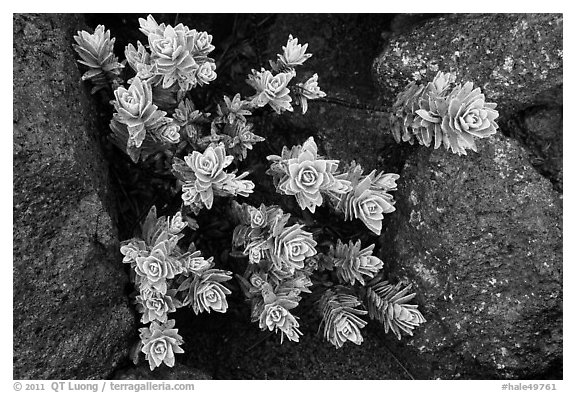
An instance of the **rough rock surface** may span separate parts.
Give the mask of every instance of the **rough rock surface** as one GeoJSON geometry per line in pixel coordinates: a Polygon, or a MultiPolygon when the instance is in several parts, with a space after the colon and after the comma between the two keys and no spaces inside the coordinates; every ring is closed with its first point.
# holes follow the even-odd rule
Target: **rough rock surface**
{"type": "Polygon", "coordinates": [[[125,355],[136,331],[125,290],[128,281],[119,258],[118,243],[108,187],[107,170],[100,152],[94,113],[85,88],[80,82],[80,76],[71,44],[73,35],[83,27],[81,19],[73,15],[49,15],[15,14],[13,22],[14,45],[13,168],[14,206],[13,253],[14,379],[82,379],[107,378],[118,363],[125,355]]]}
{"type": "Polygon", "coordinates": [[[526,152],[514,141],[498,135],[479,142],[479,153],[471,153],[467,156],[457,156],[443,150],[417,149],[405,164],[396,194],[397,206],[382,240],[382,258],[387,262],[392,277],[414,283],[418,296],[416,300],[428,322],[416,331],[413,338],[399,343],[397,353],[417,378],[507,378],[562,377],[562,201],[549,182],[535,171],[528,161],[526,152]]]}
{"type": "Polygon", "coordinates": [[[393,36],[379,57],[375,59],[373,69],[375,77],[383,92],[382,96],[388,106],[392,103],[397,93],[404,89],[405,85],[414,78],[430,78],[438,71],[449,71],[457,75],[458,80],[471,81],[481,87],[489,100],[497,103],[502,117],[533,105],[553,103],[562,104],[563,64],[563,51],[562,42],[563,19],[562,14],[458,14],[430,20],[411,31],[393,36]]]}
{"type": "Polygon", "coordinates": [[[556,190],[562,193],[563,187],[563,123],[562,106],[547,106],[543,107],[537,106],[522,112],[517,118],[505,125],[506,129],[510,136],[522,142],[523,146],[529,151],[531,164],[536,168],[538,172],[550,180],[556,190]]]}

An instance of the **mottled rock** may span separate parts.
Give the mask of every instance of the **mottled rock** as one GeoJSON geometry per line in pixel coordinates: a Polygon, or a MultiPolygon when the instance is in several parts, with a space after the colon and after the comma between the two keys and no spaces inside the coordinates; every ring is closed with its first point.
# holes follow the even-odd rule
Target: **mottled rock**
{"type": "Polygon", "coordinates": [[[563,122],[562,107],[538,107],[530,108],[522,113],[513,121],[508,122],[505,127],[510,136],[520,141],[530,154],[530,161],[536,170],[541,174],[550,180],[552,184],[557,191],[562,192],[563,188],[563,122]]]}
{"type": "Polygon", "coordinates": [[[415,331],[414,337],[398,344],[397,355],[408,363],[413,374],[419,378],[530,378],[561,374],[562,354],[562,201],[549,182],[535,171],[528,161],[526,152],[517,143],[499,135],[479,141],[479,153],[457,156],[445,151],[420,148],[408,159],[402,172],[396,197],[397,206],[382,240],[382,257],[388,264],[392,277],[414,283],[418,295],[416,299],[428,323],[415,331]]]}
{"type": "Polygon", "coordinates": [[[396,35],[389,41],[380,56],[375,60],[373,69],[375,77],[382,90],[382,99],[390,106],[396,96],[411,79],[430,79],[439,71],[449,71],[456,74],[459,81],[472,81],[483,89],[489,101],[497,102],[502,119],[532,105],[547,103],[562,104],[563,66],[563,14],[456,14],[431,20],[409,32],[396,35]]]}
{"type": "Polygon", "coordinates": [[[128,281],[121,264],[106,166],[100,151],[95,113],[80,78],[71,44],[73,35],[82,27],[82,20],[76,15],[15,14],[13,22],[14,54],[13,204],[14,219],[13,236],[13,301],[14,331],[13,378],[18,379],[80,379],[107,378],[127,352],[134,332],[134,318],[124,292],[128,281]]]}
{"type": "Polygon", "coordinates": [[[177,364],[171,368],[163,365],[151,371],[147,361],[143,364],[139,365],[141,366],[122,369],[117,370],[112,377],[112,379],[123,380],[205,380],[209,380],[213,378],[210,375],[202,371],[179,364],[177,364]]]}

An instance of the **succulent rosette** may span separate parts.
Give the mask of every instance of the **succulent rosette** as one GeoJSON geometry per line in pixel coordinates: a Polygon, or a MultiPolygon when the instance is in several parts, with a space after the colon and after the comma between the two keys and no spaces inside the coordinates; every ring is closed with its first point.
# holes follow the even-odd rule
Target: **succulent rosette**
{"type": "Polygon", "coordinates": [[[498,127],[494,120],[500,115],[495,109],[496,103],[486,103],[484,95],[479,87],[473,89],[473,82],[468,82],[461,87],[457,85],[447,98],[448,106],[446,111],[440,113],[442,116],[442,122],[441,126],[444,133],[444,146],[451,148],[452,152],[460,154],[466,154],[466,149],[477,150],[473,137],[484,138],[495,134],[498,127]]]}
{"type": "Polygon", "coordinates": [[[269,156],[268,160],[273,161],[267,173],[274,177],[274,182],[281,193],[288,195],[294,195],[301,209],[309,209],[313,214],[317,206],[322,205],[323,201],[322,193],[337,194],[344,194],[351,190],[350,181],[335,176],[339,162],[335,160],[326,160],[319,157],[317,151],[317,145],[311,136],[301,147],[297,146],[290,150],[284,149],[282,156],[269,156]]]}
{"type": "Polygon", "coordinates": [[[274,75],[269,71],[263,69],[259,72],[252,70],[252,75],[248,76],[247,83],[255,89],[256,93],[251,99],[252,104],[258,107],[262,107],[269,104],[278,114],[285,110],[293,111],[291,104],[292,99],[289,95],[290,91],[287,86],[295,74],[291,72],[286,73],[282,72],[274,75]]]}
{"type": "Polygon", "coordinates": [[[276,331],[280,330],[282,335],[281,340],[282,342],[285,334],[291,341],[299,342],[299,337],[302,333],[299,329],[299,324],[295,316],[288,311],[294,308],[299,304],[295,300],[285,296],[277,296],[272,290],[271,285],[266,282],[262,284],[261,289],[264,302],[259,304],[261,306],[256,308],[259,313],[258,321],[259,327],[263,330],[276,331]]]}
{"type": "Polygon", "coordinates": [[[163,88],[171,87],[174,83],[186,80],[188,75],[193,75],[199,66],[191,54],[188,39],[196,32],[187,30],[182,24],[175,27],[168,25],[161,34],[159,31],[148,34],[148,38],[151,54],[151,58],[155,63],[158,73],[163,76],[162,85],[163,88]]]}
{"type": "Polygon", "coordinates": [[[214,195],[226,196],[233,195],[247,196],[254,191],[254,183],[244,178],[248,175],[247,171],[238,176],[232,173],[227,173],[223,170],[232,163],[234,157],[226,155],[224,144],[221,143],[217,145],[211,145],[207,147],[204,153],[194,151],[182,160],[175,158],[172,166],[174,174],[184,183],[182,186],[182,198],[185,205],[191,206],[194,211],[199,211],[204,205],[209,209],[212,207],[214,195]]]}
{"type": "Polygon", "coordinates": [[[275,330],[273,331],[279,330],[283,333],[282,336],[286,335],[289,340],[297,342],[299,341],[299,336],[302,334],[299,329],[299,324],[294,316],[286,309],[280,305],[276,304],[266,304],[260,320],[260,326],[262,329],[275,330]]]}
{"type": "Polygon", "coordinates": [[[393,285],[386,281],[381,281],[377,283],[369,286],[366,290],[366,301],[369,317],[382,323],[386,334],[390,329],[400,341],[402,333],[413,336],[413,329],[426,322],[426,320],[418,309],[418,305],[408,304],[417,295],[410,292],[412,284],[405,286],[401,283],[393,285]]]}
{"type": "Polygon", "coordinates": [[[226,299],[226,295],[232,292],[218,282],[205,282],[197,286],[196,291],[196,302],[198,310],[210,312],[211,309],[217,312],[225,313],[228,306],[226,299]]]}
{"type": "Polygon", "coordinates": [[[334,319],[333,328],[328,333],[329,341],[333,343],[338,348],[343,346],[344,342],[349,341],[359,346],[364,341],[360,330],[365,322],[363,321],[355,315],[342,312],[337,315],[334,319]]]}
{"type": "Polygon", "coordinates": [[[170,252],[168,251],[166,242],[161,242],[154,247],[148,256],[144,257],[137,257],[135,271],[138,276],[143,280],[144,288],[147,286],[165,294],[167,290],[166,279],[172,279],[177,274],[181,273],[181,267],[169,256],[170,252]]]}
{"type": "Polygon", "coordinates": [[[187,91],[198,84],[202,85],[213,81],[216,77],[214,60],[206,56],[215,49],[211,42],[213,37],[205,32],[199,32],[180,24],[174,27],[163,24],[158,25],[150,14],[147,19],[139,19],[142,32],[147,35],[150,49],[150,64],[156,76],[160,76],[163,88],[169,88],[177,83],[181,91],[187,91]]]}
{"type": "Polygon", "coordinates": [[[199,66],[196,71],[196,77],[200,85],[205,85],[216,79],[217,75],[215,71],[216,67],[215,63],[209,62],[205,62],[199,66]]]}
{"type": "Polygon", "coordinates": [[[172,144],[176,144],[180,142],[180,127],[175,121],[171,121],[164,124],[157,129],[156,132],[160,138],[164,141],[172,144]]]}
{"type": "Polygon", "coordinates": [[[151,63],[150,55],[142,43],[138,40],[136,49],[131,43],[125,49],[125,56],[128,63],[136,72],[136,76],[142,80],[153,86],[161,82],[162,77],[158,73],[155,64],[151,63]]]}
{"type": "Polygon", "coordinates": [[[296,86],[299,87],[297,96],[297,100],[302,107],[302,113],[305,114],[308,108],[308,100],[326,97],[326,93],[322,91],[318,85],[318,76],[316,73],[304,83],[297,83],[296,86]]]}
{"type": "Polygon", "coordinates": [[[195,36],[193,41],[194,49],[194,53],[199,55],[206,56],[216,48],[211,44],[212,40],[212,36],[206,32],[198,32],[195,36]]]}
{"type": "Polygon", "coordinates": [[[364,341],[360,331],[367,323],[359,317],[365,315],[368,311],[356,309],[361,303],[355,296],[347,293],[346,289],[338,285],[334,290],[330,289],[325,292],[320,301],[320,306],[323,314],[323,318],[321,323],[324,327],[324,337],[337,348],[341,348],[345,342],[349,341],[359,346],[364,341]]]}
{"type": "Polygon", "coordinates": [[[200,188],[208,188],[212,183],[216,183],[220,181],[224,178],[224,169],[232,162],[233,158],[232,156],[227,156],[223,145],[219,145],[217,146],[210,146],[202,153],[195,151],[190,155],[185,158],[185,161],[195,173],[197,183],[200,188]]]}
{"type": "Polygon", "coordinates": [[[477,150],[474,138],[484,138],[494,134],[499,126],[494,122],[498,116],[495,103],[486,103],[480,88],[473,88],[473,82],[468,82],[463,85],[457,85],[450,90],[456,77],[449,73],[438,72],[433,81],[425,85],[412,82],[398,96],[393,108],[391,118],[391,130],[397,142],[406,141],[413,144],[416,139],[421,145],[430,146],[433,138],[435,150],[441,145],[459,155],[466,154],[467,149],[477,150]]]}
{"type": "Polygon", "coordinates": [[[256,208],[247,204],[246,207],[249,216],[250,226],[253,228],[262,228],[266,227],[268,222],[267,219],[267,207],[263,204],[261,204],[260,207],[256,208]]]}
{"type": "Polygon", "coordinates": [[[165,23],[158,24],[152,15],[148,15],[146,19],[140,18],[138,19],[140,27],[139,30],[147,36],[150,34],[162,35],[166,27],[165,23]]]}
{"type": "Polygon", "coordinates": [[[167,314],[176,311],[174,300],[176,290],[168,290],[166,294],[150,289],[143,289],[136,298],[137,310],[142,313],[141,322],[145,324],[155,320],[164,323],[167,321],[167,314]]]}
{"type": "Polygon", "coordinates": [[[83,31],[78,31],[78,35],[74,36],[76,44],[72,45],[81,58],[78,62],[89,67],[89,70],[82,75],[82,80],[89,80],[95,85],[91,92],[93,94],[99,90],[111,84],[115,87],[121,83],[120,73],[124,66],[113,53],[115,38],[110,39],[110,30],[105,31],[105,25],[98,25],[93,34],[83,31]]]}
{"type": "Polygon", "coordinates": [[[298,203],[302,210],[307,208],[314,214],[315,208],[322,205],[323,199],[320,190],[328,187],[332,180],[327,172],[327,160],[318,160],[313,157],[312,153],[308,151],[304,151],[298,158],[288,162],[288,179],[280,185],[279,189],[287,195],[294,195],[298,203]]]}
{"type": "Polygon", "coordinates": [[[417,117],[416,111],[420,109],[419,102],[420,97],[424,91],[424,86],[412,82],[407,85],[404,91],[400,92],[392,108],[392,113],[390,117],[391,131],[397,143],[404,142],[414,143],[414,138],[415,128],[419,127],[419,121],[417,117]]]}
{"type": "Polygon", "coordinates": [[[303,230],[301,224],[295,224],[292,226],[284,229],[278,236],[274,238],[274,244],[272,252],[272,258],[273,264],[276,270],[286,272],[293,274],[296,269],[303,269],[305,259],[316,254],[316,248],[317,242],[313,239],[312,234],[303,230]]]}
{"type": "Polygon", "coordinates": [[[252,274],[249,281],[252,286],[257,289],[260,290],[266,282],[266,278],[264,274],[252,274]]]}
{"type": "Polygon", "coordinates": [[[182,305],[191,305],[193,311],[197,314],[204,311],[210,312],[211,310],[222,313],[226,312],[228,305],[226,296],[232,292],[221,283],[231,279],[231,272],[217,269],[209,269],[204,271],[199,275],[195,275],[186,279],[180,286],[178,290],[186,290],[188,291],[182,305]]]}
{"type": "Polygon", "coordinates": [[[134,268],[136,265],[136,259],[139,257],[145,257],[149,255],[146,244],[143,240],[132,239],[121,243],[120,251],[124,256],[122,262],[125,263],[130,263],[134,268]]]}
{"type": "Polygon", "coordinates": [[[330,254],[334,260],[334,264],[338,276],[341,281],[354,285],[357,280],[360,284],[365,285],[365,277],[371,279],[378,273],[383,266],[383,262],[377,257],[372,255],[374,244],[361,250],[361,241],[359,240],[355,243],[349,241],[348,245],[343,244],[339,239],[335,248],[332,248],[330,254]]]}
{"type": "Polygon", "coordinates": [[[158,110],[158,107],[152,103],[152,90],[148,83],[141,81],[139,77],[135,77],[128,89],[121,86],[116,89],[114,93],[116,100],[113,101],[116,112],[114,115],[115,120],[126,125],[129,133],[128,146],[140,147],[146,135],[146,127],[150,127],[167,114],[165,112],[158,110]]]}
{"type": "Polygon", "coordinates": [[[396,181],[400,176],[392,173],[378,173],[374,170],[370,174],[363,176],[361,166],[357,164],[353,161],[344,177],[351,183],[351,190],[342,197],[336,206],[336,210],[345,213],[345,220],[360,219],[373,232],[379,235],[382,228],[383,215],[395,211],[393,196],[388,192],[396,189],[396,181]]]}
{"type": "Polygon", "coordinates": [[[361,220],[373,232],[378,235],[380,234],[382,227],[383,214],[395,212],[394,202],[390,194],[384,192],[380,192],[370,189],[370,178],[366,177],[354,190],[351,196],[348,200],[348,207],[347,211],[350,212],[350,216],[361,220]]]}
{"type": "Polygon", "coordinates": [[[140,328],[140,336],[143,345],[141,350],[145,355],[146,360],[148,360],[151,370],[159,366],[163,363],[172,368],[175,363],[175,353],[183,353],[184,351],[180,346],[183,342],[182,338],[178,333],[178,329],[174,329],[175,321],[170,319],[164,324],[160,324],[156,322],[152,322],[149,328],[140,328]]]}
{"type": "Polygon", "coordinates": [[[173,218],[168,218],[167,221],[167,227],[168,233],[172,235],[176,235],[181,232],[184,228],[188,226],[188,222],[183,221],[181,211],[179,211],[175,213],[175,215],[171,217],[173,218]]]}
{"type": "Polygon", "coordinates": [[[249,263],[257,264],[263,259],[265,251],[270,248],[269,241],[265,239],[257,238],[251,241],[247,244],[243,253],[249,257],[249,263]]]}
{"type": "Polygon", "coordinates": [[[227,156],[223,145],[221,143],[219,146],[208,146],[203,154],[195,151],[190,155],[186,156],[184,160],[194,173],[195,178],[194,185],[194,190],[198,192],[203,203],[210,209],[213,202],[213,185],[222,182],[226,179],[226,174],[223,169],[230,165],[233,160],[233,156],[227,156]]]}
{"type": "Polygon", "coordinates": [[[298,38],[294,38],[290,33],[286,46],[282,46],[283,53],[278,55],[278,61],[277,65],[278,69],[282,69],[299,65],[302,65],[313,54],[305,53],[309,44],[302,45],[298,43],[298,38]]]}
{"type": "Polygon", "coordinates": [[[213,258],[206,259],[202,257],[200,251],[196,251],[185,258],[183,262],[184,269],[186,272],[193,273],[197,275],[201,275],[205,271],[209,269],[213,264],[213,258]]]}
{"type": "Polygon", "coordinates": [[[225,122],[232,124],[237,120],[245,124],[247,120],[245,116],[251,115],[251,111],[249,109],[251,108],[251,104],[246,101],[241,99],[241,95],[238,93],[231,99],[225,95],[223,96],[224,101],[224,105],[218,104],[218,113],[220,118],[224,119],[225,122]]]}

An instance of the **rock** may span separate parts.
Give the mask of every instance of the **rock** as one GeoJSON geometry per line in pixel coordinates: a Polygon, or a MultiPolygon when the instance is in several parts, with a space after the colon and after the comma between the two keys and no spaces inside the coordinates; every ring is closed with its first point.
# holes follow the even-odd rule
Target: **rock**
{"type": "Polygon", "coordinates": [[[396,212],[390,215],[390,222],[382,239],[381,257],[387,263],[392,277],[414,283],[418,295],[416,301],[428,322],[416,330],[413,338],[398,343],[395,351],[417,378],[540,378],[552,375],[562,377],[562,201],[549,182],[536,172],[528,161],[526,152],[514,141],[498,135],[479,141],[479,152],[460,157],[445,151],[420,148],[408,159],[398,182],[396,212]]]}
{"type": "Polygon", "coordinates": [[[423,23],[428,20],[436,17],[443,14],[421,13],[401,13],[395,15],[391,22],[390,27],[390,33],[394,34],[407,32],[411,29],[418,25],[423,23]]]}
{"type": "Polygon", "coordinates": [[[73,35],[83,27],[81,19],[76,15],[13,14],[14,60],[13,198],[14,226],[13,233],[14,293],[13,302],[14,330],[13,379],[107,379],[119,361],[127,355],[129,346],[136,338],[135,320],[124,292],[128,281],[120,259],[113,207],[108,182],[107,168],[100,151],[95,112],[87,95],[89,88],[82,86],[71,43],[73,35]]]}
{"type": "Polygon", "coordinates": [[[563,187],[563,124],[562,107],[532,107],[520,114],[516,120],[506,123],[506,128],[510,136],[522,142],[523,146],[530,152],[530,161],[537,171],[551,181],[555,190],[562,193],[563,187]]]}
{"type": "Polygon", "coordinates": [[[204,372],[179,364],[177,364],[171,368],[163,365],[151,371],[146,360],[145,363],[137,367],[122,369],[117,370],[111,379],[120,380],[184,380],[188,381],[193,380],[209,380],[213,378],[210,375],[204,372]]]}
{"type": "Polygon", "coordinates": [[[563,19],[562,14],[457,14],[431,20],[409,32],[394,36],[374,62],[373,69],[374,75],[383,92],[383,100],[390,106],[399,92],[403,90],[411,79],[431,79],[439,70],[455,73],[459,81],[471,81],[482,88],[488,100],[497,103],[502,120],[521,109],[540,104],[562,104],[563,64],[563,19]]]}

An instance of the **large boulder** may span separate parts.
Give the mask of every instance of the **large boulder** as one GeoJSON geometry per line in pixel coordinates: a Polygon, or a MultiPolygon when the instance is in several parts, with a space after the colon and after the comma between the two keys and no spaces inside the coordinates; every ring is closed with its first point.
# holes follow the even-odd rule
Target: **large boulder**
{"type": "Polygon", "coordinates": [[[529,162],[525,151],[517,142],[498,135],[479,142],[479,152],[460,157],[442,149],[436,150],[418,148],[405,164],[396,194],[397,207],[382,238],[381,258],[386,261],[391,277],[413,283],[418,296],[416,300],[428,322],[395,350],[418,378],[525,378],[562,377],[562,198],[553,190],[549,181],[536,172],[529,162]]]}
{"type": "Polygon", "coordinates": [[[409,80],[430,78],[438,71],[449,71],[455,74],[460,81],[472,81],[483,89],[490,101],[497,102],[502,116],[507,117],[520,110],[534,105],[551,104],[562,105],[563,63],[563,14],[457,14],[435,18],[406,32],[394,35],[374,62],[373,69],[374,75],[383,92],[383,99],[387,105],[392,104],[397,93],[404,89],[409,80]]]}
{"type": "Polygon", "coordinates": [[[15,14],[13,21],[14,62],[13,197],[14,206],[13,257],[14,379],[81,379],[108,378],[120,360],[126,356],[130,345],[136,338],[135,318],[129,307],[125,291],[128,280],[119,257],[112,196],[109,192],[107,169],[100,150],[95,111],[82,83],[71,44],[73,35],[83,27],[81,19],[76,15],[15,14]]]}

